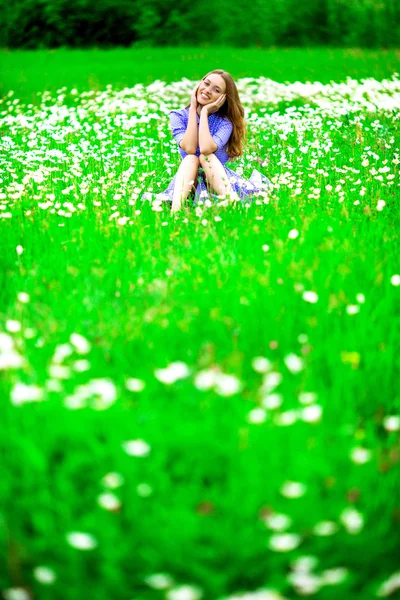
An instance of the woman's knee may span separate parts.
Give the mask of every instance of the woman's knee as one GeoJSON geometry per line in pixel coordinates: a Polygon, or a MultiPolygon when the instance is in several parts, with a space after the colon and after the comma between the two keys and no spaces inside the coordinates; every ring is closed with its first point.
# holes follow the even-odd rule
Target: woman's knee
{"type": "Polygon", "coordinates": [[[209,162],[214,155],[212,152],[212,154],[204,155],[202,152],[199,157],[199,162],[202,167],[205,163],[209,162]]]}
{"type": "Polygon", "coordinates": [[[183,161],[185,164],[189,164],[192,166],[199,166],[199,157],[195,156],[197,155],[188,154],[183,160],[183,161]]]}

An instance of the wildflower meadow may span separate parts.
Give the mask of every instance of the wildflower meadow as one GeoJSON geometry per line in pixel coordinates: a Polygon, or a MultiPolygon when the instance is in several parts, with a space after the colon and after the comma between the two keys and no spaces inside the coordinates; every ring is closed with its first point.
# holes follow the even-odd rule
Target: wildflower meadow
{"type": "Polygon", "coordinates": [[[5,600],[289,600],[300,598],[363,600],[400,597],[400,395],[399,391],[400,275],[400,75],[392,68],[379,78],[365,76],[366,62],[359,58],[364,75],[330,77],[321,60],[320,74],[303,80],[270,77],[267,63],[263,75],[232,70],[249,125],[244,156],[226,165],[247,178],[255,166],[273,182],[266,193],[232,205],[219,195],[193,206],[190,198],[179,213],[171,213],[169,203],[154,200],[176,173],[181,158],[169,124],[169,111],[185,106],[201,73],[185,67],[180,77],[157,76],[126,85],[114,85],[111,63],[107,85],[53,85],[50,79],[25,96],[9,86],[0,99],[0,387],[1,393],[0,592],[5,600]]]}

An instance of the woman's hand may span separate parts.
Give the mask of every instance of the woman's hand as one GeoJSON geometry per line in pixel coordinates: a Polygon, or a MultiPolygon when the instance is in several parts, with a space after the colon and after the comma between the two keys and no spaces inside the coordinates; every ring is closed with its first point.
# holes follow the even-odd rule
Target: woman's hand
{"type": "Polygon", "coordinates": [[[226,94],[222,94],[216,101],[210,104],[203,106],[202,111],[204,110],[209,114],[211,114],[218,111],[219,109],[224,103],[226,99],[226,94]]]}
{"type": "Polygon", "coordinates": [[[200,83],[200,81],[196,86],[192,92],[191,97],[191,105],[190,107],[195,109],[197,110],[199,104],[198,103],[197,98],[197,94],[200,83]]]}

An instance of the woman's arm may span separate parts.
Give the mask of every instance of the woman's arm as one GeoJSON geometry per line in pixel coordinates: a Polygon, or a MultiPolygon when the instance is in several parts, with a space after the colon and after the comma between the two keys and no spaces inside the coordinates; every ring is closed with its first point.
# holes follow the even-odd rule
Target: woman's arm
{"type": "Polygon", "coordinates": [[[215,102],[204,106],[201,110],[199,132],[199,138],[200,152],[205,155],[213,153],[218,149],[218,146],[213,139],[210,133],[208,122],[209,115],[219,110],[219,109],[224,103],[226,99],[226,94],[222,94],[215,102]]]}
{"type": "Polygon", "coordinates": [[[210,154],[216,151],[218,147],[212,138],[209,128],[208,122],[208,118],[209,114],[205,106],[201,111],[200,119],[199,134],[199,140],[200,152],[205,155],[210,154]]]}
{"type": "Polygon", "coordinates": [[[197,108],[198,108],[197,94],[200,83],[197,83],[191,94],[191,98],[189,110],[189,115],[187,128],[185,133],[179,145],[187,154],[195,154],[197,150],[198,144],[197,108]]]}
{"type": "Polygon", "coordinates": [[[189,116],[187,128],[184,136],[179,144],[182,149],[188,154],[195,154],[198,146],[198,138],[197,115],[196,108],[190,105],[189,112],[189,116]]]}

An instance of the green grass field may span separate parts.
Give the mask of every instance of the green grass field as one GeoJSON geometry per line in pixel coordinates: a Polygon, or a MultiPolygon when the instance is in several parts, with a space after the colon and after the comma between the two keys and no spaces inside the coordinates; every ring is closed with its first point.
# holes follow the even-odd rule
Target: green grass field
{"type": "Polygon", "coordinates": [[[158,79],[171,83],[185,77],[189,79],[199,79],[207,72],[216,68],[224,68],[236,78],[255,77],[267,77],[279,82],[310,81],[319,81],[323,83],[345,81],[348,76],[357,79],[369,77],[381,80],[399,71],[400,49],[381,50],[363,50],[356,48],[301,48],[241,49],[228,47],[194,48],[171,48],[114,49],[110,50],[96,49],[92,51],[63,49],[32,51],[14,51],[0,50],[0,95],[13,90],[17,97],[36,103],[38,94],[46,90],[53,92],[65,86],[69,89],[76,88],[80,91],[92,89],[97,90],[103,89],[110,83],[116,91],[140,82],[147,85],[158,79]]]}
{"type": "Polygon", "coordinates": [[[1,153],[0,158],[0,388],[2,392],[0,507],[0,589],[5,600],[291,600],[307,596],[320,600],[400,598],[400,503],[399,494],[400,432],[399,358],[400,292],[399,194],[400,98],[397,51],[303,50],[240,51],[230,56],[221,49],[153,50],[2,52],[1,153]],[[248,178],[260,155],[268,162],[263,171],[273,183],[269,196],[231,207],[209,202],[172,214],[166,205],[141,200],[143,193],[165,190],[181,161],[169,128],[169,111],[186,105],[196,81],[210,69],[226,68],[236,79],[250,130],[244,156],[228,165],[248,178]]]}

